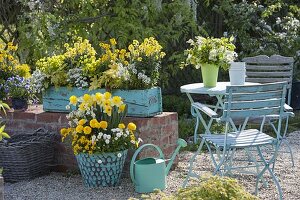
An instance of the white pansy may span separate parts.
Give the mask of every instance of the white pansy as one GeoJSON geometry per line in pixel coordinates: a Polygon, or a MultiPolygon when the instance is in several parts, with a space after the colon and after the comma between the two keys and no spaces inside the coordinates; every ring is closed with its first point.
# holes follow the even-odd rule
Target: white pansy
{"type": "Polygon", "coordinates": [[[66,108],[68,110],[70,110],[70,105],[67,105],[66,108]]]}
{"type": "Polygon", "coordinates": [[[111,135],[107,135],[106,137],[109,141],[111,139],[111,135]]]}
{"type": "Polygon", "coordinates": [[[122,133],[118,132],[116,135],[117,137],[121,137],[122,133]]]}
{"type": "Polygon", "coordinates": [[[106,144],[109,144],[110,141],[107,139],[105,141],[106,144]]]}
{"type": "Polygon", "coordinates": [[[100,138],[104,135],[103,134],[102,132],[99,132],[97,138],[98,139],[102,139],[100,138]]]}
{"type": "Polygon", "coordinates": [[[120,158],[122,155],[123,154],[119,153],[116,155],[120,158]]]}
{"type": "Polygon", "coordinates": [[[99,160],[97,161],[99,165],[100,164],[102,163],[102,160],[99,160]]]}

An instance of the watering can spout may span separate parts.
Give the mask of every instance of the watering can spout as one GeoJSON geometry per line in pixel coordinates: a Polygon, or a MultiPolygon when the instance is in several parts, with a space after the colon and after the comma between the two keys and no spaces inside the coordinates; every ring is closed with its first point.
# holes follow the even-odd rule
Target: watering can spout
{"type": "Polygon", "coordinates": [[[178,145],[173,154],[166,168],[166,175],[168,175],[170,169],[181,147],[185,147],[187,146],[187,142],[184,140],[180,138],[177,141],[177,145],[178,145]]]}

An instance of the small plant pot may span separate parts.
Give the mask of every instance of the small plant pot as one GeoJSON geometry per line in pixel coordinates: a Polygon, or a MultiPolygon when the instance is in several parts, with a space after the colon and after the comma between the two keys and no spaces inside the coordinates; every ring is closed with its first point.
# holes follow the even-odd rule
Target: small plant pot
{"type": "Polygon", "coordinates": [[[120,180],[128,150],[111,153],[94,154],[90,155],[86,153],[79,153],[76,157],[82,177],[84,183],[86,187],[105,187],[114,186],[118,185],[120,180]]]}
{"type": "Polygon", "coordinates": [[[202,76],[204,87],[209,88],[215,87],[217,82],[218,76],[219,66],[213,64],[209,64],[205,63],[206,64],[201,64],[201,68],[202,76]]]}
{"type": "Polygon", "coordinates": [[[230,82],[231,85],[244,85],[245,83],[245,72],[246,74],[245,62],[232,62],[229,70],[230,82]]]}
{"type": "Polygon", "coordinates": [[[27,100],[16,98],[12,98],[12,108],[15,110],[26,110],[28,107],[27,100]]]}

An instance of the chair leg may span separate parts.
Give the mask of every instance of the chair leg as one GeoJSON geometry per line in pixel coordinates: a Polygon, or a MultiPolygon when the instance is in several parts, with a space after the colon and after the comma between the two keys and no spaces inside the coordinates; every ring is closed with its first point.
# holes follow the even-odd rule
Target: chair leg
{"type": "Polygon", "coordinates": [[[206,139],[202,139],[201,143],[200,143],[199,147],[192,157],[189,162],[190,164],[189,170],[186,178],[184,182],[183,183],[182,187],[186,187],[187,184],[190,177],[196,177],[196,175],[197,174],[193,173],[193,165],[196,158],[200,153],[204,144],[205,140],[206,139]]]}
{"type": "Polygon", "coordinates": [[[200,118],[196,117],[196,123],[194,133],[194,142],[196,145],[198,138],[198,133],[197,135],[198,131],[199,123],[199,119],[200,118]]]}
{"type": "Polygon", "coordinates": [[[274,182],[277,187],[277,188],[279,195],[279,199],[282,200],[283,196],[281,187],[277,178],[274,173],[270,168],[270,163],[273,163],[275,160],[277,156],[277,154],[279,147],[279,142],[276,146],[276,148],[273,157],[267,162],[263,156],[261,151],[258,145],[257,148],[259,156],[262,160],[265,166],[262,171],[258,174],[256,182],[255,194],[257,195],[258,189],[258,183],[260,179],[263,175],[266,170],[268,170],[273,179],[274,182]]]}

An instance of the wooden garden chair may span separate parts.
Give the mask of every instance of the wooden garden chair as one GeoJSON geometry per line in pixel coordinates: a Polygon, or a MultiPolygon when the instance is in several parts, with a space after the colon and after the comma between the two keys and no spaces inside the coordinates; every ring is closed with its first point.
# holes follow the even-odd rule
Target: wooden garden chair
{"type": "MultiPolygon", "coordinates": [[[[286,82],[274,83],[246,86],[227,86],[224,104],[225,105],[222,116],[218,118],[218,114],[206,106],[197,102],[193,104],[197,112],[202,112],[213,118],[225,123],[225,134],[200,134],[201,142],[199,148],[190,160],[190,167],[186,178],[183,184],[184,188],[187,184],[190,177],[200,177],[195,173],[193,171],[193,165],[196,158],[201,152],[203,145],[205,144],[209,151],[210,155],[215,167],[214,174],[224,175],[228,171],[237,170],[245,167],[232,167],[233,153],[237,149],[245,149],[246,151],[252,148],[255,148],[260,160],[254,163],[257,170],[255,174],[257,175],[256,181],[255,194],[258,192],[258,184],[260,180],[263,180],[263,174],[268,171],[277,187],[280,198],[282,200],[282,191],[279,182],[272,169],[270,169],[270,165],[275,162],[280,144],[280,129],[283,117],[284,118],[291,113],[284,111],[286,95],[287,84],[286,82]],[[278,118],[278,129],[275,130],[277,135],[276,139],[263,132],[265,119],[271,115],[278,118]],[[263,117],[259,130],[255,129],[246,129],[247,123],[250,117],[263,117]],[[264,146],[274,146],[274,151],[268,152],[271,156],[267,161],[266,157],[262,153],[261,148],[264,146]],[[244,122],[241,128],[237,129],[232,119],[237,117],[243,118],[244,122]],[[212,148],[214,148],[222,153],[219,157],[215,158],[213,154],[212,148]],[[228,131],[230,127],[235,127],[233,132],[228,131]]],[[[245,160],[246,165],[254,160],[251,157],[250,160],[245,160]]]]}
{"type": "MultiPolygon", "coordinates": [[[[293,67],[294,61],[293,57],[285,57],[278,55],[273,55],[269,57],[265,55],[261,55],[253,57],[247,57],[241,60],[246,63],[246,82],[263,83],[270,83],[286,81],[287,83],[287,105],[284,106],[287,111],[292,111],[293,109],[289,106],[291,102],[292,79],[293,77],[293,67]]],[[[280,138],[282,144],[284,143],[288,146],[288,151],[280,151],[284,153],[289,153],[291,157],[292,166],[294,166],[293,152],[292,151],[286,136],[288,125],[289,116],[287,115],[285,123],[284,131],[280,138]]],[[[269,123],[274,130],[276,129],[276,126],[273,124],[278,120],[274,119],[267,119],[268,125],[269,123]]],[[[257,124],[256,120],[251,120],[251,124],[257,124]]],[[[277,128],[278,130],[278,125],[277,128]]]]}

